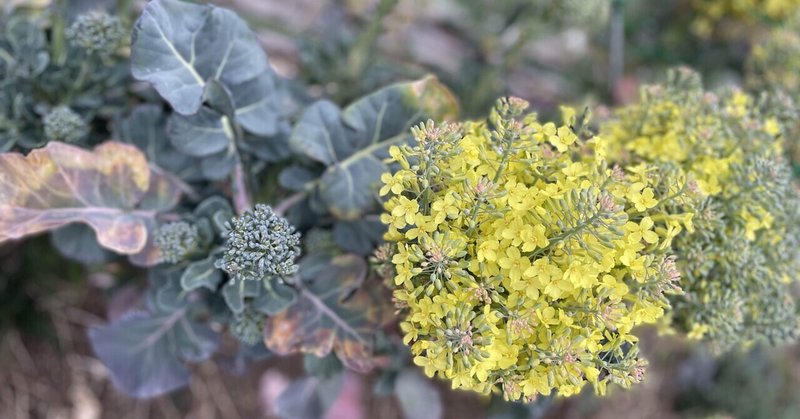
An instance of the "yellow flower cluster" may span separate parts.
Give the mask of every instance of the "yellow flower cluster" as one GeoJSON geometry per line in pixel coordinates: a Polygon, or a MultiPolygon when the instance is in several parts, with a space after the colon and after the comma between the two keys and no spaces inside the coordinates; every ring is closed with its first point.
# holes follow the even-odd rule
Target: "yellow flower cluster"
{"type": "Polygon", "coordinates": [[[756,90],[769,90],[780,88],[791,94],[796,98],[800,96],[800,75],[796,72],[800,65],[800,22],[795,22],[793,26],[786,26],[774,29],[766,38],[754,44],[747,62],[747,81],[749,86],[756,90]]]}
{"type": "Polygon", "coordinates": [[[776,341],[794,339],[798,329],[798,323],[787,283],[796,279],[798,272],[798,198],[782,155],[783,121],[768,109],[769,100],[757,100],[739,91],[732,91],[720,96],[704,91],[699,76],[686,68],[671,72],[666,86],[651,86],[643,89],[640,103],[618,110],[616,119],[604,123],[600,133],[609,141],[609,158],[622,163],[667,167],[686,180],[686,186],[707,197],[695,202],[689,201],[665,207],[668,213],[694,213],[692,230],[676,238],[673,245],[682,279],[681,286],[687,294],[672,299],[674,324],[694,338],[705,337],[721,349],[758,340],[776,341]]]}
{"type": "MultiPolygon", "coordinates": [[[[800,66],[800,15],[796,17],[786,24],[774,29],[762,39],[755,43],[746,64],[747,73],[746,78],[748,87],[754,91],[765,91],[772,92],[773,98],[777,101],[776,106],[782,110],[783,119],[795,119],[795,125],[788,124],[789,131],[785,136],[785,145],[787,149],[787,153],[795,167],[796,174],[800,168],[800,123],[796,123],[797,117],[800,112],[797,104],[800,99],[800,75],[797,71],[800,66]]],[[[788,121],[783,121],[786,126],[788,121]]]]}
{"type": "Polygon", "coordinates": [[[430,122],[414,129],[415,143],[390,149],[391,160],[400,170],[383,176],[381,195],[387,196],[382,221],[389,226],[385,238],[394,244],[394,299],[406,316],[400,326],[418,364],[428,376],[438,375],[451,380],[453,387],[485,392],[501,391],[508,400],[530,400],[554,391],[565,397],[579,392],[586,383],[592,383],[597,392],[604,393],[609,382],[626,386],[641,380],[646,362],[638,357],[637,338],[630,332],[636,325],[657,322],[669,305],[665,293],[679,293],[679,276],[669,250],[674,236],[691,225],[691,214],[667,214],[661,209],[670,202],[683,200],[688,191],[667,184],[648,167],[608,168],[605,161],[606,142],[587,133],[587,116],[577,117],[573,109],[563,108],[564,124],[540,123],[524,101],[515,98],[499,101],[488,121],[439,126],[430,122]]]}
{"type": "Polygon", "coordinates": [[[795,15],[800,9],[800,0],[693,0],[692,5],[697,14],[692,28],[699,34],[705,36],[710,35],[714,30],[715,26],[721,22],[732,22],[750,25],[760,20],[764,20],[776,22],[781,22],[795,15]]]}

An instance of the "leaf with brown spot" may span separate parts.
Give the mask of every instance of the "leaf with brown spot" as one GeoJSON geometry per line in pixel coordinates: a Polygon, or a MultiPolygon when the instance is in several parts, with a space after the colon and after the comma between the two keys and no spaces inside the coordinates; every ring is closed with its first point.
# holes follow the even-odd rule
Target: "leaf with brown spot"
{"type": "Polygon", "coordinates": [[[93,229],[101,246],[122,254],[131,255],[135,263],[147,265],[157,262],[158,256],[149,234],[156,226],[155,218],[157,214],[176,205],[180,196],[180,186],[175,178],[150,167],[144,155],[134,146],[113,142],[103,143],[91,151],[60,142],[50,142],[46,147],[34,150],[26,156],[18,153],[0,153],[0,242],[50,230],[75,222],[84,223],[93,229]]]}
{"type": "Polygon", "coordinates": [[[381,284],[365,282],[368,269],[366,261],[358,255],[346,254],[337,256],[313,255],[301,260],[298,283],[300,290],[298,301],[286,310],[268,319],[264,331],[266,347],[281,355],[301,352],[323,357],[333,351],[348,368],[364,373],[374,367],[376,360],[373,356],[374,333],[390,319],[391,311],[386,304],[387,299],[381,284]]]}

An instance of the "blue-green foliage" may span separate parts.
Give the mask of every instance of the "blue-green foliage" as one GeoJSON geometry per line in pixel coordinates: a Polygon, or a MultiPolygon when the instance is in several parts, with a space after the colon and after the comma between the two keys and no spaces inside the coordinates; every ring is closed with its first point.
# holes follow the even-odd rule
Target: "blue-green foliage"
{"type": "MultiPolygon", "coordinates": [[[[307,352],[335,359],[333,352],[365,370],[371,364],[372,335],[381,326],[383,308],[374,305],[383,291],[381,282],[366,280],[367,257],[382,240],[383,227],[376,217],[380,204],[376,191],[389,145],[408,140],[407,127],[429,117],[451,116],[456,109],[446,89],[432,79],[390,86],[355,102],[343,110],[328,101],[320,101],[301,113],[297,105],[304,100],[289,93],[288,83],[271,71],[266,55],[243,20],[228,10],[174,0],[152,0],[133,27],[131,58],[132,76],[153,86],[157,95],[145,94],[146,101],[114,116],[114,136],[141,149],[155,168],[171,173],[183,182],[187,198],[180,210],[163,218],[153,238],[162,263],[150,269],[144,311],[91,333],[92,344],[119,386],[134,396],[149,397],[185,384],[185,363],[204,358],[184,356],[183,351],[197,347],[197,343],[160,331],[170,345],[161,347],[162,340],[147,334],[139,351],[112,350],[126,329],[149,331],[148,326],[160,322],[178,327],[181,334],[187,325],[203,327],[208,321],[223,325],[229,334],[242,343],[238,360],[252,359],[253,347],[264,353],[265,329],[289,331],[292,335],[266,346],[282,353],[307,352]],[[131,369],[144,356],[158,356],[161,368],[131,369]],[[293,316],[317,313],[323,321],[307,321],[292,327],[293,316]],[[297,263],[301,252],[317,262],[305,270],[297,263]],[[335,154],[325,161],[314,157],[330,146],[335,154]],[[342,289],[348,292],[330,298],[322,289],[342,289]],[[349,180],[358,183],[342,190],[349,180]],[[307,241],[300,235],[310,230],[307,241]]],[[[93,16],[74,26],[93,26],[85,38],[70,34],[71,44],[82,45],[89,38],[112,42],[106,23],[93,16]]]]}
{"type": "Polygon", "coordinates": [[[89,127],[95,123],[102,127],[123,105],[122,101],[129,76],[122,53],[126,32],[118,19],[101,12],[95,12],[90,15],[81,15],[59,36],[68,38],[68,42],[58,44],[58,27],[45,25],[47,18],[19,13],[0,17],[0,151],[25,150],[42,146],[48,141],[63,141],[88,145],[108,138],[103,129],[93,132],[89,127]]]}

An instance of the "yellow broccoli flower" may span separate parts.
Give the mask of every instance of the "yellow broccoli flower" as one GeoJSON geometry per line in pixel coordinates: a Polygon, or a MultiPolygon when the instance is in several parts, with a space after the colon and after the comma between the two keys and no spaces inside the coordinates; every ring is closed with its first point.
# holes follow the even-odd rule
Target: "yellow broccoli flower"
{"type": "MultiPolygon", "coordinates": [[[[621,246],[620,261],[644,287],[653,270],[674,278],[688,295],[688,299],[672,300],[676,307],[670,317],[673,327],[695,337],[714,342],[716,347],[724,349],[757,341],[794,340],[798,329],[795,304],[785,278],[796,279],[800,270],[800,226],[800,199],[783,160],[782,134],[789,127],[800,125],[791,104],[778,97],[765,96],[758,100],[736,89],[718,94],[705,91],[698,75],[686,68],[669,72],[667,85],[642,88],[641,102],[618,110],[616,119],[611,119],[600,128],[609,145],[609,158],[629,162],[628,170],[638,178],[624,194],[645,217],[638,222],[629,221],[625,227],[628,243],[621,246]],[[646,254],[652,248],[674,250],[679,262],[664,259],[658,267],[647,266],[646,254]]],[[[660,308],[642,305],[633,318],[640,322],[651,322],[660,316],[660,308]]]]}
{"type": "Polygon", "coordinates": [[[649,217],[645,217],[638,223],[630,222],[626,223],[625,227],[628,232],[628,241],[632,243],[640,243],[643,239],[646,243],[651,244],[658,242],[659,238],[657,234],[650,230],[653,228],[654,224],[653,220],[649,217]]]}
{"type": "Polygon", "coordinates": [[[661,316],[667,304],[663,293],[675,292],[674,276],[660,266],[670,248],[643,245],[657,243],[668,217],[653,208],[665,196],[656,194],[657,173],[646,167],[638,174],[627,175],[623,170],[608,170],[599,138],[575,132],[575,111],[564,108],[564,125],[537,122],[535,114],[525,114],[526,102],[516,99],[499,100],[488,122],[465,122],[458,136],[441,136],[432,123],[422,125],[414,131],[417,144],[402,146],[391,156],[401,164],[413,160],[416,175],[384,176],[385,212],[381,219],[390,226],[385,238],[397,245],[394,295],[406,318],[401,325],[405,342],[411,345],[414,360],[426,373],[449,379],[454,387],[486,393],[498,389],[510,400],[529,399],[554,391],[563,396],[575,395],[588,382],[602,392],[610,380],[625,385],[638,381],[642,362],[637,358],[632,327],[661,316]]]}
{"type": "Polygon", "coordinates": [[[658,204],[653,189],[648,187],[642,182],[637,182],[628,187],[628,197],[634,205],[637,211],[642,212],[654,207],[658,204]]]}

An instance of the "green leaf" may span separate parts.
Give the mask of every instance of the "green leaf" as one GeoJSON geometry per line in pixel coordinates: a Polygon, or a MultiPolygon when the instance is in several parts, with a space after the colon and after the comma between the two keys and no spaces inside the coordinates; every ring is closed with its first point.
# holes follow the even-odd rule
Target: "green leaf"
{"type": "Polygon", "coordinates": [[[366,218],[361,220],[351,221],[339,221],[334,224],[333,229],[333,237],[337,245],[347,252],[356,253],[365,256],[370,255],[378,245],[383,242],[383,235],[386,230],[386,226],[378,219],[366,218]]]}
{"type": "Polygon", "coordinates": [[[411,141],[410,127],[429,118],[439,120],[453,118],[457,115],[457,104],[452,94],[432,76],[415,82],[397,84],[384,88],[357,101],[342,111],[331,102],[320,101],[307,108],[295,127],[290,140],[290,144],[295,153],[329,166],[317,183],[317,193],[328,210],[340,219],[353,220],[378,207],[377,188],[381,174],[390,170],[383,161],[388,155],[388,147],[411,141]]]}
{"type": "MultiPolygon", "coordinates": [[[[208,86],[215,92],[213,101],[218,104],[219,111],[206,106],[201,107],[197,114],[187,116],[175,114],[170,117],[167,129],[171,143],[181,152],[191,156],[204,157],[232,148],[233,142],[237,140],[231,120],[235,119],[246,131],[239,140],[238,144],[242,149],[255,155],[262,160],[272,162],[283,160],[291,155],[288,139],[290,130],[288,123],[278,121],[278,113],[267,103],[271,103],[268,96],[237,110],[222,111],[232,105],[230,96],[225,88],[214,82],[208,86]]],[[[269,92],[258,92],[258,90],[243,90],[241,94],[245,100],[256,100],[259,94],[269,95],[269,92]]],[[[256,80],[263,80],[263,76],[256,80]]]]}
{"type": "Polygon", "coordinates": [[[300,165],[294,164],[281,171],[279,178],[279,184],[283,187],[295,191],[299,191],[303,190],[315,180],[319,178],[319,174],[310,169],[300,165]]]}
{"type": "Polygon", "coordinates": [[[395,383],[395,393],[403,414],[406,419],[434,419],[443,417],[443,407],[440,395],[438,389],[434,386],[430,380],[425,377],[416,369],[405,369],[399,373],[395,383]]]}
{"type": "Polygon", "coordinates": [[[211,219],[218,213],[222,212],[231,218],[233,215],[233,209],[229,201],[222,197],[217,195],[214,195],[200,202],[194,209],[193,214],[198,217],[203,217],[211,219]]]}
{"type": "Polygon", "coordinates": [[[230,90],[235,106],[235,119],[247,131],[258,136],[272,136],[277,134],[280,113],[277,108],[277,95],[275,83],[275,75],[269,71],[266,71],[255,79],[235,86],[231,86],[230,90]]]}
{"type": "Polygon", "coordinates": [[[53,230],[51,236],[51,242],[56,249],[64,256],[84,264],[97,264],[107,262],[113,259],[114,254],[99,246],[96,239],[93,231],[84,224],[72,224],[53,230]]]}
{"type": "Polygon", "coordinates": [[[230,91],[220,81],[212,79],[208,81],[204,95],[205,103],[212,109],[220,114],[225,116],[231,119],[235,118],[235,106],[230,91]]]}
{"type": "Polygon", "coordinates": [[[285,309],[296,301],[297,297],[296,293],[294,289],[285,284],[278,278],[265,278],[260,281],[230,281],[224,285],[221,291],[224,299],[229,309],[235,314],[239,314],[244,311],[246,304],[250,304],[253,309],[264,314],[271,315],[275,314],[285,309]]]}
{"type": "Polygon", "coordinates": [[[370,370],[375,362],[371,353],[374,342],[374,334],[390,317],[391,310],[386,305],[387,299],[381,284],[376,282],[363,285],[368,270],[366,261],[357,255],[345,254],[336,256],[315,255],[304,258],[300,263],[299,282],[295,285],[300,288],[298,301],[286,310],[268,318],[264,328],[265,344],[270,350],[283,355],[300,352],[322,357],[334,352],[344,365],[361,373],[370,370]]]}
{"type": "Polygon", "coordinates": [[[187,294],[182,288],[179,275],[181,271],[175,270],[161,277],[164,281],[157,285],[154,302],[156,307],[161,311],[166,311],[170,312],[184,308],[189,302],[187,298],[187,294]]]}
{"type": "Polygon", "coordinates": [[[196,157],[205,157],[226,150],[234,139],[233,129],[228,118],[207,107],[201,107],[197,114],[186,116],[174,113],[169,119],[167,126],[167,132],[171,143],[179,152],[196,157]]]}
{"type": "Polygon", "coordinates": [[[175,0],[152,0],[145,8],[133,31],[132,54],[132,73],[135,78],[152,83],[156,89],[179,114],[189,115],[198,111],[203,101],[207,80],[217,80],[228,88],[252,81],[267,70],[267,59],[254,34],[236,14],[228,10],[206,5],[198,5],[175,0]]]}
{"type": "Polygon", "coordinates": [[[216,291],[223,278],[222,272],[214,266],[217,256],[213,254],[205,259],[197,261],[191,262],[183,272],[180,278],[180,282],[181,286],[184,291],[191,291],[199,288],[204,287],[211,291],[216,291]]]}
{"type": "Polygon", "coordinates": [[[188,384],[189,374],[184,362],[198,362],[209,358],[219,345],[219,336],[207,326],[191,321],[186,315],[186,310],[182,309],[171,313],[150,314],[141,312],[131,313],[118,322],[94,328],[89,330],[89,338],[93,349],[99,359],[110,371],[112,380],[116,386],[132,396],[143,398],[158,396],[184,386],[188,384]]]}
{"type": "Polygon", "coordinates": [[[145,293],[145,300],[147,307],[152,308],[154,312],[172,312],[186,308],[189,302],[187,297],[188,293],[184,292],[180,283],[180,279],[182,271],[182,267],[178,265],[168,264],[161,264],[148,270],[148,286],[145,293]]]}
{"type": "Polygon", "coordinates": [[[354,152],[352,146],[345,149],[349,142],[354,141],[355,133],[351,134],[341,118],[341,110],[332,102],[325,100],[321,100],[309,106],[304,112],[295,127],[290,140],[290,144],[295,152],[299,154],[329,166],[338,162],[354,152]]]}
{"type": "Polygon", "coordinates": [[[208,219],[216,233],[220,234],[225,231],[225,223],[231,219],[234,215],[234,211],[230,203],[224,198],[220,196],[212,196],[199,203],[193,213],[196,217],[208,219]]]}
{"type": "Polygon", "coordinates": [[[268,315],[275,315],[288,307],[297,300],[297,294],[295,290],[286,284],[279,278],[272,278],[268,280],[264,280],[265,285],[260,294],[251,304],[255,310],[268,315]]]}
{"type": "Polygon", "coordinates": [[[280,122],[279,132],[269,137],[264,137],[247,134],[245,134],[243,140],[239,143],[240,149],[253,155],[261,161],[269,163],[279,162],[287,159],[293,155],[289,143],[289,137],[291,129],[290,125],[286,122],[280,122]]]}
{"type": "Polygon", "coordinates": [[[171,144],[166,132],[167,120],[160,105],[150,104],[145,104],[134,107],[127,118],[116,119],[114,127],[114,138],[126,143],[135,145],[144,153],[149,161],[185,180],[200,180],[200,172],[196,160],[185,154],[177,151],[171,144]]]}
{"type": "Polygon", "coordinates": [[[204,177],[210,180],[223,180],[231,173],[235,166],[237,159],[237,154],[229,149],[218,153],[202,158],[200,165],[201,171],[204,177]]]}
{"type": "Polygon", "coordinates": [[[142,153],[134,146],[111,142],[102,143],[92,151],[58,142],[51,142],[44,148],[34,150],[26,156],[16,153],[0,153],[0,242],[50,230],[75,222],[86,224],[93,229],[101,246],[119,253],[136,256],[132,261],[150,265],[157,261],[157,252],[152,243],[152,231],[155,227],[155,217],[161,212],[171,209],[180,197],[180,186],[174,178],[150,166],[142,153]]]}
{"type": "Polygon", "coordinates": [[[224,299],[229,308],[233,313],[238,314],[242,313],[245,308],[245,299],[258,297],[261,293],[262,289],[264,285],[262,281],[246,280],[241,280],[237,281],[231,280],[223,286],[221,291],[224,299]]]}

